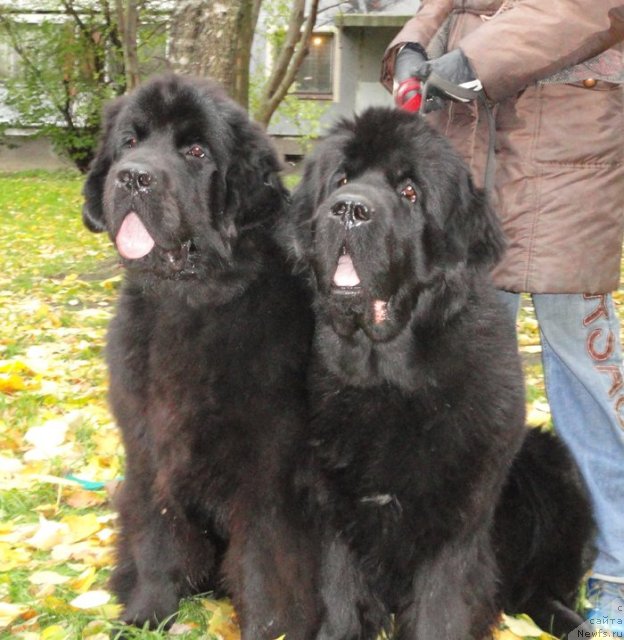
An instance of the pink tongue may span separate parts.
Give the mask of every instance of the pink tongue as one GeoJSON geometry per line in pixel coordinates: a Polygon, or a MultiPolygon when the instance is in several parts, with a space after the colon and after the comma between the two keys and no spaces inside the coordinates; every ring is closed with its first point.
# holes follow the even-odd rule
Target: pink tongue
{"type": "Polygon", "coordinates": [[[339,287],[353,287],[360,284],[360,280],[356,271],[355,270],[351,257],[348,255],[341,255],[339,259],[336,271],[333,278],[333,283],[339,287]]]}
{"type": "Polygon", "coordinates": [[[136,213],[130,212],[124,219],[116,237],[115,242],[118,250],[122,257],[129,259],[138,259],[143,257],[151,251],[155,244],[153,239],[136,213]]]}

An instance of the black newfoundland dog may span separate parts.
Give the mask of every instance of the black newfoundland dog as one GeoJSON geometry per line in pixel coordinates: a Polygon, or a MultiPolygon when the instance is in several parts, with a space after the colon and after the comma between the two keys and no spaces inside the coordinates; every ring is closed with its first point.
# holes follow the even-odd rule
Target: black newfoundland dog
{"type": "Polygon", "coordinates": [[[305,427],[305,369],[312,327],[309,301],[274,239],[274,225],[285,212],[286,197],[278,176],[278,161],[266,135],[214,83],[171,76],[159,77],[107,107],[104,136],[85,185],[84,221],[92,231],[107,231],[119,252],[127,274],[108,339],[111,405],[123,435],[127,456],[125,478],[118,503],[121,527],[112,586],[125,608],[123,620],[140,625],[163,621],[177,610],[180,597],[224,584],[237,606],[244,639],[305,638],[303,630],[313,628],[317,612],[313,572],[299,571],[300,566],[313,567],[317,556],[300,526],[289,483],[305,427]]]}
{"type": "Polygon", "coordinates": [[[592,527],[586,500],[571,461],[560,444],[547,434],[533,432],[518,455],[527,434],[524,423],[524,388],[513,328],[496,296],[487,271],[503,250],[501,231],[483,193],[474,187],[468,170],[444,139],[417,117],[394,110],[370,109],[354,120],[338,123],[305,166],[304,178],[293,199],[293,251],[311,274],[317,323],[309,384],[312,416],[308,460],[296,473],[324,538],[321,583],[325,610],[319,637],[325,639],[373,639],[394,620],[397,639],[477,640],[488,637],[501,608],[518,611],[528,610],[549,627],[553,614],[565,629],[582,621],[569,609],[584,567],[583,551],[592,527]]]}

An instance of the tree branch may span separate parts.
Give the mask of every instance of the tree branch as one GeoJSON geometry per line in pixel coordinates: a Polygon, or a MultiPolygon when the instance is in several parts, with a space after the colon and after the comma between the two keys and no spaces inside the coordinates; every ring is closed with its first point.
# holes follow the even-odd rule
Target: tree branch
{"type": "MultiPolygon", "coordinates": [[[[286,62],[285,47],[282,51],[270,80],[263,94],[261,105],[254,117],[260,123],[267,127],[271,117],[287,93],[294,81],[304,59],[308,52],[310,43],[317,17],[319,0],[312,0],[309,14],[305,20],[305,25],[302,32],[300,23],[297,32],[298,37],[294,44],[290,44],[290,51],[286,62]]],[[[294,4],[291,16],[291,27],[297,19],[294,14],[299,11],[299,5],[304,3],[294,4]]],[[[291,35],[289,26],[289,35],[291,35]]]]}
{"type": "Polygon", "coordinates": [[[252,32],[255,33],[263,1],[264,0],[253,0],[252,12],[251,21],[252,32]]]}
{"type": "Polygon", "coordinates": [[[61,4],[62,4],[65,9],[66,14],[72,17],[75,23],[79,29],[83,34],[86,39],[91,39],[92,35],[91,29],[86,26],[79,14],[76,10],[73,3],[68,0],[62,0],[61,4]]]}
{"type": "Polygon", "coordinates": [[[272,72],[263,92],[263,100],[269,100],[275,92],[287,71],[289,65],[293,58],[296,46],[302,37],[301,30],[304,20],[304,16],[305,0],[294,0],[292,7],[288,27],[285,39],[280,52],[275,61],[272,72]]]}

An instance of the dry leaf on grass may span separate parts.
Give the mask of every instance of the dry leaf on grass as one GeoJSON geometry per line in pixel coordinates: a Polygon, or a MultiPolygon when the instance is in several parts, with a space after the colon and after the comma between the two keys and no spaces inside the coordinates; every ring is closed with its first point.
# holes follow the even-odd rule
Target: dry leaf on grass
{"type": "Polygon", "coordinates": [[[22,604],[14,604],[0,601],[0,629],[7,627],[15,620],[28,610],[29,606],[22,604]]]}
{"type": "Polygon", "coordinates": [[[59,585],[64,584],[70,581],[71,577],[52,571],[38,571],[31,574],[28,579],[31,584],[36,585],[59,585]]]}

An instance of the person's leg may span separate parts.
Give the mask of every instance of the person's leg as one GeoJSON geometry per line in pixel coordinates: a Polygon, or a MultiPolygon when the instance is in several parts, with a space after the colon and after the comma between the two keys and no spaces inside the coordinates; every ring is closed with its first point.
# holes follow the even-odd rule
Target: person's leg
{"type": "MultiPolygon", "coordinates": [[[[605,598],[620,594],[620,601],[612,601],[617,610],[603,613],[618,613],[617,607],[624,605],[624,501],[624,383],[619,325],[610,295],[556,294],[534,294],[533,300],[542,340],[542,353],[547,393],[555,427],[577,461],[591,496],[598,529],[596,541],[598,554],[594,566],[594,585],[600,590],[604,586],[605,598]]],[[[612,606],[605,600],[597,605],[602,608],[612,606]]],[[[620,618],[624,618],[624,612],[620,610],[620,618]]]]}

